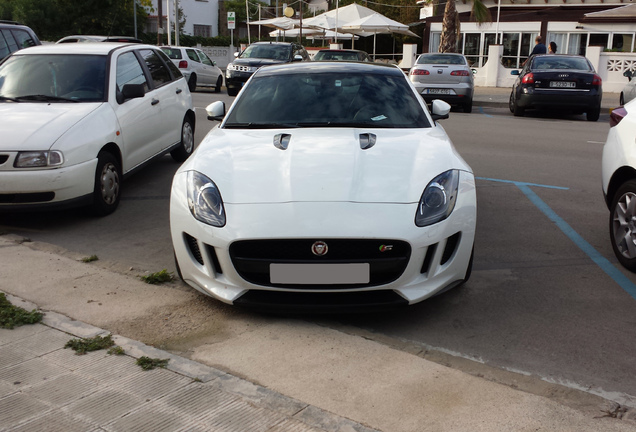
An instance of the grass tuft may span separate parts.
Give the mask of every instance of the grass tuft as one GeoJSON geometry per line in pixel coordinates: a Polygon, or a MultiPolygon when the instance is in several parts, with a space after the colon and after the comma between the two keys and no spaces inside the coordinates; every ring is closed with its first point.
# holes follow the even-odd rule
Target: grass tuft
{"type": "Polygon", "coordinates": [[[104,337],[100,336],[96,336],[92,338],[84,339],[73,339],[67,342],[64,348],[70,348],[76,351],[76,355],[83,355],[89,352],[95,351],[112,347],[115,345],[111,334],[104,337]]]}
{"type": "Polygon", "coordinates": [[[89,263],[95,261],[96,261],[99,259],[97,255],[90,255],[92,256],[85,257],[80,260],[85,263],[89,263]]]}
{"type": "Polygon", "coordinates": [[[141,279],[145,282],[149,284],[159,284],[167,282],[171,282],[174,278],[172,272],[169,272],[165,269],[158,272],[152,273],[146,276],[141,276],[141,279]]]}
{"type": "Polygon", "coordinates": [[[144,370],[151,370],[157,367],[162,368],[166,368],[169,361],[169,359],[150,358],[146,356],[142,356],[137,360],[136,364],[140,366],[144,370]]]}
{"type": "Polygon", "coordinates": [[[110,355],[123,355],[125,354],[125,350],[121,347],[119,346],[115,346],[113,347],[112,347],[106,352],[110,355]]]}
{"type": "Polygon", "coordinates": [[[0,328],[12,329],[15,327],[30,324],[34,324],[40,322],[43,317],[43,313],[33,310],[29,312],[21,307],[15,306],[8,301],[4,293],[0,293],[0,328]]]}

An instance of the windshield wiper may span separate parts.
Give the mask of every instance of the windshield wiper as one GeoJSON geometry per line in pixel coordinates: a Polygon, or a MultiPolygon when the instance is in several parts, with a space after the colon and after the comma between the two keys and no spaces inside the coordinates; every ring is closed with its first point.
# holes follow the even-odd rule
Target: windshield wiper
{"type": "Polygon", "coordinates": [[[31,101],[39,101],[48,102],[52,101],[71,102],[77,103],[78,100],[48,95],[36,94],[38,95],[29,95],[16,97],[15,99],[19,101],[24,101],[22,100],[31,101]]]}
{"type": "Polygon", "coordinates": [[[14,98],[10,97],[2,96],[0,96],[0,101],[7,101],[18,102],[18,100],[14,98]]]}
{"type": "Polygon", "coordinates": [[[297,123],[297,127],[351,127],[355,128],[360,127],[382,127],[384,126],[377,125],[372,122],[363,121],[351,122],[339,122],[328,121],[324,122],[301,122],[297,123]]]}
{"type": "Polygon", "coordinates": [[[251,122],[247,123],[226,123],[223,128],[236,129],[280,129],[295,128],[300,127],[296,124],[278,123],[256,123],[251,122]]]}

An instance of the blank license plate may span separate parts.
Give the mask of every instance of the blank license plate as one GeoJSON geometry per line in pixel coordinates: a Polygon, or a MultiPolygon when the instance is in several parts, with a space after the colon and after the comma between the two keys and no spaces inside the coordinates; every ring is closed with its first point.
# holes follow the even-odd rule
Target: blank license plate
{"type": "Polygon", "coordinates": [[[451,89],[427,89],[427,94],[436,94],[449,95],[453,94],[453,90],[451,89]]]}
{"type": "Polygon", "coordinates": [[[339,284],[365,284],[370,282],[370,267],[369,263],[354,263],[350,264],[270,264],[270,282],[284,284],[322,285],[339,284]]]}
{"type": "Polygon", "coordinates": [[[555,81],[551,81],[550,83],[550,87],[557,88],[573,88],[577,87],[575,82],[555,81]]]}

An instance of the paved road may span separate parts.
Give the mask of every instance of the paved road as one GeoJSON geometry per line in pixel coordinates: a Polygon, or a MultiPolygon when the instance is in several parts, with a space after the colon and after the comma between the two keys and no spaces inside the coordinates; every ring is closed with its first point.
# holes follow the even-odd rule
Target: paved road
{"type": "MultiPolygon", "coordinates": [[[[618,270],[607,237],[608,210],[604,207],[600,185],[600,157],[608,128],[606,114],[596,123],[585,122],[584,116],[539,115],[528,112],[526,118],[514,118],[505,108],[475,108],[472,114],[454,113],[443,123],[459,151],[478,175],[478,227],[473,277],[467,285],[401,312],[316,321],[409,349],[432,348],[428,357],[467,368],[449,357],[439,356],[440,352],[453,353],[498,367],[536,375],[600,393],[613,392],[636,395],[636,375],[633,371],[636,354],[636,300],[629,292],[636,282],[636,276],[618,270]],[[625,280],[608,275],[612,270],[625,280]]],[[[110,217],[96,220],[76,211],[57,213],[0,216],[0,230],[13,232],[87,255],[95,254],[115,267],[155,271],[165,268],[174,270],[168,227],[168,197],[171,178],[177,166],[168,156],[127,180],[120,209],[110,217]]],[[[213,123],[206,121],[203,109],[211,100],[232,100],[226,95],[199,92],[194,97],[197,108],[197,143],[213,123]]],[[[240,314],[242,319],[250,319],[250,314],[240,314]]]]}

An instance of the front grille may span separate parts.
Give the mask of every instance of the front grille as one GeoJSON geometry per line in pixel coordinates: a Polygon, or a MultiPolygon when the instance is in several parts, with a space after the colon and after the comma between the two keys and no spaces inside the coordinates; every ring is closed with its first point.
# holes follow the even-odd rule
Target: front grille
{"type": "Polygon", "coordinates": [[[186,233],[184,233],[185,240],[191,254],[194,258],[199,264],[204,265],[203,257],[202,256],[197,240],[193,237],[186,233]]]}
{"type": "Polygon", "coordinates": [[[446,244],[440,263],[440,265],[446,264],[451,258],[457,249],[457,247],[462,233],[458,232],[447,239],[446,244]]]}
{"type": "Polygon", "coordinates": [[[5,194],[0,194],[0,204],[21,204],[34,203],[47,202],[52,201],[55,197],[55,192],[42,192],[40,193],[27,193],[5,194]]]}
{"type": "Polygon", "coordinates": [[[320,289],[349,288],[356,288],[382,285],[393,282],[401,276],[407,266],[411,252],[411,247],[407,242],[383,239],[372,240],[352,239],[298,239],[294,240],[261,240],[239,241],[232,244],[229,249],[231,259],[236,270],[241,277],[251,283],[264,286],[287,288],[320,289]],[[370,282],[365,284],[323,285],[286,284],[271,283],[269,270],[272,263],[281,264],[318,264],[369,263],[370,269],[370,282]],[[324,241],[328,246],[328,252],[322,256],[317,256],[312,253],[312,245],[317,241],[324,241]]]}

